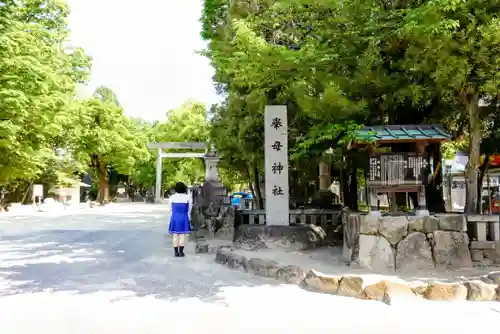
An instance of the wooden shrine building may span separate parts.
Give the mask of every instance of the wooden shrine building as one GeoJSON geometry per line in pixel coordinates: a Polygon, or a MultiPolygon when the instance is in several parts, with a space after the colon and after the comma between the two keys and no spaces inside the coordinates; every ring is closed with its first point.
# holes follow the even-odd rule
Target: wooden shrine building
{"type": "Polygon", "coordinates": [[[445,207],[441,188],[442,180],[442,160],[440,147],[442,142],[452,138],[438,125],[382,125],[380,126],[365,126],[356,133],[355,139],[351,145],[351,151],[362,150],[365,155],[365,164],[364,168],[366,196],[371,211],[378,211],[377,198],[379,194],[387,193],[391,203],[391,211],[398,211],[399,206],[406,205],[409,198],[418,214],[426,212],[445,212],[445,207]]]}

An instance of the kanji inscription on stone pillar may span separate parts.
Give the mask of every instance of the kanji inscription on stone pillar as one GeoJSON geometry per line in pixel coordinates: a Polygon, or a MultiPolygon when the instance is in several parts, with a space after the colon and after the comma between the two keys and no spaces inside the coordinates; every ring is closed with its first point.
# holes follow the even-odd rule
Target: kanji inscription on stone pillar
{"type": "Polygon", "coordinates": [[[276,105],[274,106],[266,106],[264,118],[265,124],[265,183],[266,205],[266,217],[267,225],[289,225],[289,195],[288,160],[287,108],[283,105],[276,105]]]}

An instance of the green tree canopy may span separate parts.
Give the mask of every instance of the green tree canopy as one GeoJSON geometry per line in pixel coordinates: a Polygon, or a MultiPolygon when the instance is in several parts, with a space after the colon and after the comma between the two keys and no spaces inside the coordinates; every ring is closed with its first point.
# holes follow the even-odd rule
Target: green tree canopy
{"type": "Polygon", "coordinates": [[[111,168],[122,174],[131,174],[138,163],[149,160],[150,156],[146,146],[146,136],[134,130],[132,123],[124,114],[123,110],[119,104],[115,95],[111,90],[105,87],[99,87],[92,98],[82,101],[79,110],[78,128],[80,133],[73,143],[73,150],[76,154],[77,160],[87,166],[91,166],[99,182],[100,187],[99,198],[102,202],[109,202],[109,169],[111,168]]]}
{"type": "MultiPolygon", "coordinates": [[[[162,141],[207,141],[207,120],[205,106],[198,103],[188,102],[177,110],[170,113],[168,122],[145,122],[127,118],[116,94],[106,87],[99,87],[90,98],[78,97],[77,86],[86,84],[91,70],[90,58],[79,48],[74,47],[68,43],[69,30],[67,26],[68,6],[64,0],[0,0],[0,186],[14,190],[23,188],[21,196],[25,198],[26,190],[33,182],[50,183],[61,183],[75,178],[77,174],[91,173],[100,185],[99,198],[101,202],[109,201],[109,172],[132,176],[139,184],[150,185],[154,177],[154,161],[147,147],[147,142],[162,141]]],[[[204,165],[200,160],[188,161],[171,161],[165,164],[165,181],[170,182],[175,179],[194,182],[203,176],[204,165]]]]}
{"type": "Polygon", "coordinates": [[[68,9],[64,2],[27,0],[13,1],[6,0],[0,7],[0,154],[1,158],[0,169],[0,185],[14,184],[26,180],[32,180],[39,176],[47,166],[57,159],[56,148],[64,143],[67,137],[67,125],[74,123],[74,98],[76,85],[88,76],[90,67],[89,60],[80,49],[69,50],[65,44],[68,33],[66,25],[68,9]]]}
{"type": "Polygon", "coordinates": [[[204,0],[201,35],[209,42],[206,52],[216,71],[214,78],[220,91],[226,95],[226,102],[214,109],[213,136],[220,135],[218,148],[231,156],[224,155],[225,163],[232,168],[244,171],[244,165],[259,166],[262,162],[262,113],[266,104],[287,104],[289,113],[289,144],[292,154],[292,174],[306,161],[310,172],[297,174],[297,178],[304,178],[304,184],[312,182],[303,174],[314,174],[310,167],[312,160],[325,159],[324,152],[328,148],[337,150],[347,144],[354,130],[361,125],[441,123],[463,143],[465,134],[469,136],[468,195],[468,211],[475,210],[477,199],[477,175],[481,142],[486,133],[493,134],[489,129],[497,107],[499,43],[498,22],[498,3],[479,1],[379,1],[297,0],[275,1],[257,0],[238,2],[223,0],[204,0]],[[230,127],[240,150],[223,140],[226,134],[219,128],[230,127]],[[479,107],[481,100],[491,104],[488,108],[479,107]],[[250,146],[244,144],[246,137],[250,139],[250,146]]]}

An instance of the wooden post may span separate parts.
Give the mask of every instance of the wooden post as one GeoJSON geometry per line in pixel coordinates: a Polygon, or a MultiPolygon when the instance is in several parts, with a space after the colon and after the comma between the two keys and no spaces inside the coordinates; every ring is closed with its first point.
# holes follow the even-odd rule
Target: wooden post
{"type": "MultiPolygon", "coordinates": [[[[416,211],[416,215],[419,216],[429,216],[430,214],[427,208],[426,201],[425,190],[425,186],[424,184],[420,187],[420,191],[418,194],[418,207],[416,211]]],[[[427,145],[427,142],[417,142],[416,145],[416,153],[424,157],[428,160],[425,156],[426,154],[425,149],[427,145]]],[[[429,161],[426,162],[429,163],[429,161]]]]}
{"type": "Polygon", "coordinates": [[[396,194],[395,192],[391,192],[390,194],[389,192],[390,198],[391,204],[390,202],[391,207],[391,211],[394,212],[398,211],[398,209],[396,201],[396,194]]]}
{"type": "Polygon", "coordinates": [[[449,211],[453,211],[452,191],[453,177],[451,172],[451,168],[449,168],[446,175],[447,179],[447,195],[448,209],[449,211]]]}

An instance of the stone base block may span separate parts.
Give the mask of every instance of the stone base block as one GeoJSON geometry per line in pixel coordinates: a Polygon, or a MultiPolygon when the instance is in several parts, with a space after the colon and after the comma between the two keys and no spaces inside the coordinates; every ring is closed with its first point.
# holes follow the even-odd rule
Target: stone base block
{"type": "Polygon", "coordinates": [[[378,269],[387,269],[394,270],[395,265],[393,249],[388,241],[383,236],[365,235],[359,235],[356,242],[357,244],[353,252],[351,261],[358,265],[365,268],[378,269]]]}
{"type": "Polygon", "coordinates": [[[476,265],[483,266],[500,265],[500,241],[472,241],[470,244],[472,259],[476,265]]]}
{"type": "Polygon", "coordinates": [[[434,260],[436,267],[451,268],[472,267],[471,255],[469,249],[469,239],[467,233],[463,232],[436,231],[428,236],[434,246],[432,248],[434,260]]]}
{"type": "Polygon", "coordinates": [[[325,244],[326,233],[321,227],[313,225],[287,226],[246,225],[241,225],[236,228],[234,236],[234,243],[235,247],[252,250],[264,248],[271,248],[275,246],[287,247],[296,250],[304,250],[322,246],[325,244]]]}

